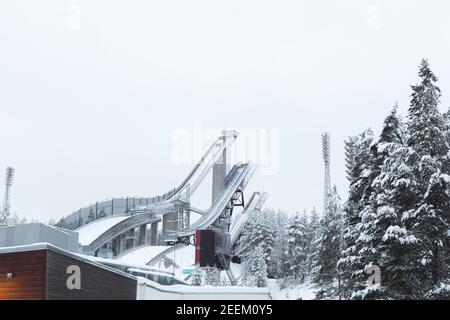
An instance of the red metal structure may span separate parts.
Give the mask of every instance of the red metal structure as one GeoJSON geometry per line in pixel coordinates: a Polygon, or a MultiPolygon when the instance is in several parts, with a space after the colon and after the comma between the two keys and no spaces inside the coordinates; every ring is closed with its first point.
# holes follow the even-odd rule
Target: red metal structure
{"type": "Polygon", "coordinates": [[[196,230],[195,239],[196,248],[195,259],[196,265],[202,267],[216,267],[223,270],[229,269],[230,259],[230,238],[229,234],[218,230],[207,229],[205,230],[196,230]]]}

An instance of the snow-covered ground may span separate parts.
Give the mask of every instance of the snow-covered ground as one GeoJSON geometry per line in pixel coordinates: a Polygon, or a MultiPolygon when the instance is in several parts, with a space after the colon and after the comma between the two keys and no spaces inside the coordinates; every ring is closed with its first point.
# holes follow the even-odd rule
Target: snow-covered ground
{"type": "Polygon", "coordinates": [[[184,286],[180,285],[166,286],[161,285],[143,278],[138,278],[137,299],[140,300],[162,300],[166,299],[175,300],[267,300],[271,299],[269,290],[266,288],[254,288],[231,286],[225,287],[203,286],[184,286]]]}
{"type": "MultiPolygon", "coordinates": [[[[172,261],[168,263],[162,260],[152,268],[163,271],[172,273],[177,278],[186,280],[189,276],[189,272],[185,272],[195,268],[195,246],[186,246],[169,253],[166,257],[172,261]],[[175,261],[175,267],[171,262],[175,261]]],[[[306,300],[311,300],[315,298],[314,290],[309,283],[287,288],[281,289],[277,279],[268,279],[268,287],[272,299],[277,300],[295,300],[299,299],[306,300]]],[[[138,249],[116,260],[121,263],[139,265],[144,265],[150,260],[168,248],[168,246],[146,246],[138,249]]],[[[231,263],[231,268],[236,278],[239,280],[242,272],[242,265],[231,263]]],[[[221,272],[221,278],[222,282],[226,284],[229,280],[225,272],[221,272]]]]}
{"type": "Polygon", "coordinates": [[[129,217],[130,216],[126,216],[123,215],[119,216],[111,216],[96,220],[79,228],[75,230],[79,233],[79,242],[83,245],[89,245],[93,241],[99,236],[108,230],[115,225],[129,217]]]}
{"type": "MultiPolygon", "coordinates": [[[[195,246],[189,245],[176,250],[167,254],[167,258],[171,260],[169,263],[162,260],[152,267],[163,271],[173,273],[177,278],[185,280],[189,278],[190,272],[195,269],[195,246]],[[175,261],[175,265],[170,262],[175,261]]],[[[231,263],[231,267],[232,271],[237,279],[239,280],[241,273],[241,265],[237,264],[231,263]]],[[[221,280],[225,283],[229,281],[229,280],[225,272],[221,272],[221,280]]]]}
{"type": "Polygon", "coordinates": [[[315,295],[314,293],[314,289],[312,288],[310,283],[305,283],[301,285],[290,287],[284,289],[280,289],[279,282],[275,279],[268,279],[268,286],[273,300],[299,300],[297,299],[306,300],[310,300],[314,299],[315,295]]]}
{"type": "Polygon", "coordinates": [[[118,258],[117,260],[121,262],[137,265],[145,265],[153,258],[165,250],[169,248],[169,246],[145,246],[132,251],[125,255],[118,258]]]}
{"type": "Polygon", "coordinates": [[[191,245],[180,248],[167,254],[167,258],[175,262],[175,265],[166,261],[161,260],[160,262],[153,266],[153,267],[164,271],[173,273],[177,277],[183,279],[187,278],[189,275],[187,272],[194,269],[195,265],[195,247],[191,245]]]}

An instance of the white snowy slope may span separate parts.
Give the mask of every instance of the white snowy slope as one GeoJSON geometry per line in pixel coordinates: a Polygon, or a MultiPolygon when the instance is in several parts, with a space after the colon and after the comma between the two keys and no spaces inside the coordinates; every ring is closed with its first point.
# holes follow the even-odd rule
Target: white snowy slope
{"type": "Polygon", "coordinates": [[[98,237],[112,227],[117,224],[129,217],[125,215],[121,215],[119,216],[110,216],[100,219],[94,221],[79,228],[75,230],[79,233],[79,242],[83,245],[88,245],[98,237]]]}
{"type": "Polygon", "coordinates": [[[315,298],[314,289],[312,288],[310,283],[306,283],[294,287],[290,287],[282,289],[280,289],[279,285],[276,279],[268,279],[268,286],[272,299],[277,300],[295,300],[299,299],[306,300],[312,300],[315,298]]]}
{"type": "Polygon", "coordinates": [[[195,268],[195,247],[191,245],[185,246],[168,254],[167,258],[175,262],[175,266],[172,264],[167,264],[167,262],[161,261],[152,267],[154,267],[165,271],[174,273],[178,277],[185,278],[189,275],[182,272],[185,270],[189,270],[195,268]]]}
{"type": "MultiPolygon", "coordinates": [[[[242,276],[242,269],[243,269],[241,264],[231,263],[230,264],[230,268],[239,284],[242,276]]],[[[223,283],[227,283],[230,281],[227,274],[224,272],[223,271],[220,275],[220,279],[223,283]]]]}
{"type": "MultiPolygon", "coordinates": [[[[189,277],[189,272],[195,268],[195,247],[191,245],[190,246],[186,246],[168,254],[167,258],[174,261],[176,266],[171,263],[167,264],[163,261],[161,261],[153,267],[163,271],[173,273],[177,278],[187,280],[189,277]]],[[[242,272],[242,268],[241,264],[231,263],[231,269],[235,276],[239,282],[242,272]]],[[[229,281],[228,277],[225,272],[221,272],[221,280],[225,282],[229,281]]]]}
{"type": "Polygon", "coordinates": [[[153,258],[165,250],[169,248],[169,246],[144,246],[146,247],[141,247],[118,258],[117,260],[121,262],[133,264],[138,265],[145,265],[153,258]]]}

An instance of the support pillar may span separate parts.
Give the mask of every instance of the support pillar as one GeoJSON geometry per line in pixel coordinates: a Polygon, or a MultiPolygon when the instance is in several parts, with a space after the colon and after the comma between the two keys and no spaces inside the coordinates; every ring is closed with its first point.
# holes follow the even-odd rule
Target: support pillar
{"type": "Polygon", "coordinates": [[[126,250],[126,238],[125,234],[121,234],[123,235],[120,235],[120,250],[119,254],[120,253],[126,250]]]}
{"type": "Polygon", "coordinates": [[[112,251],[114,256],[118,254],[119,250],[119,238],[117,237],[112,240],[112,251]]]}
{"type": "Polygon", "coordinates": [[[222,154],[217,160],[213,167],[212,186],[212,203],[214,203],[214,201],[219,192],[220,188],[221,187],[226,175],[228,171],[227,158],[227,148],[225,148],[222,154]]]}
{"type": "Polygon", "coordinates": [[[157,236],[158,226],[158,222],[154,222],[151,224],[150,235],[150,244],[153,245],[157,245],[157,236]]]}
{"type": "Polygon", "coordinates": [[[146,235],[147,225],[141,225],[139,228],[139,236],[138,245],[142,245],[145,244],[146,235]]]}

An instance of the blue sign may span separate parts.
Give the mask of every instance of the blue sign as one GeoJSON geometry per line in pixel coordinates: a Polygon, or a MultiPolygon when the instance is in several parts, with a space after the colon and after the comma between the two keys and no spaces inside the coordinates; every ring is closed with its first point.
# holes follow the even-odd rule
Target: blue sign
{"type": "Polygon", "coordinates": [[[183,269],[183,274],[189,275],[193,273],[193,269],[183,269]]]}

